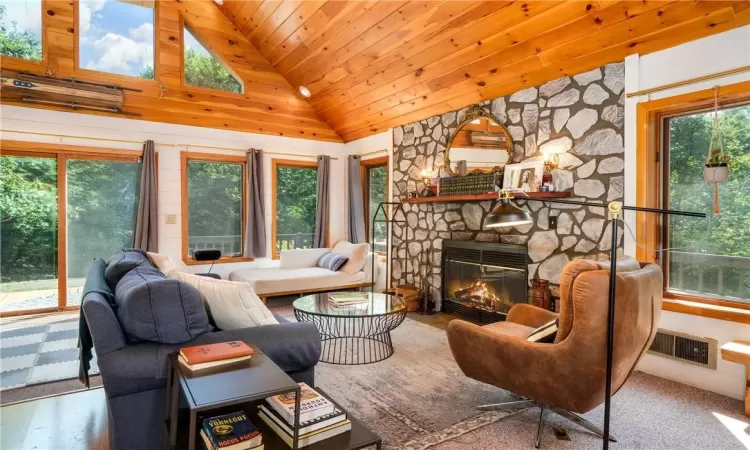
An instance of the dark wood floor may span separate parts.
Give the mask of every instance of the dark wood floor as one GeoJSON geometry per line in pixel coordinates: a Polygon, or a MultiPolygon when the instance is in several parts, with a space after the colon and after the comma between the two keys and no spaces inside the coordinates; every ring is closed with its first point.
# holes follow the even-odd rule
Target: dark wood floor
{"type": "MultiPolygon", "coordinates": [[[[107,414],[105,397],[103,389],[92,390],[56,396],[10,405],[0,408],[0,449],[17,450],[108,450],[107,437],[107,414]]],[[[443,330],[454,317],[442,313],[426,316],[410,313],[407,317],[443,330]]]]}

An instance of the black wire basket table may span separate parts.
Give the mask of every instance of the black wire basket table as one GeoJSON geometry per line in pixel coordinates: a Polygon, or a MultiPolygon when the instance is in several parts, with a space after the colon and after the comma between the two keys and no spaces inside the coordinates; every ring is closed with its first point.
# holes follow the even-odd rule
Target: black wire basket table
{"type": "Polygon", "coordinates": [[[400,325],[406,317],[406,302],[399,297],[380,293],[362,293],[365,297],[365,301],[345,306],[336,305],[329,301],[329,293],[322,293],[299,298],[293,304],[295,315],[298,321],[314,323],[321,335],[323,346],[319,361],[333,364],[350,365],[359,365],[379,362],[391,356],[394,351],[390,332],[400,325]]]}

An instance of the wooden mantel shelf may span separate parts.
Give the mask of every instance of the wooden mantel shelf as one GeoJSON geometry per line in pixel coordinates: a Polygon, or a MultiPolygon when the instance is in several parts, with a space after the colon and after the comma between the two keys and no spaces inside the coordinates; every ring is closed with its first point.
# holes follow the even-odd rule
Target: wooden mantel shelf
{"type": "MultiPolygon", "coordinates": [[[[498,193],[484,193],[486,194],[466,195],[440,196],[409,198],[405,199],[403,203],[447,203],[468,202],[492,200],[496,200],[498,197],[498,193]]],[[[547,198],[566,198],[571,196],[571,192],[530,192],[526,194],[530,198],[540,199],[547,198]]],[[[515,198],[522,201],[525,196],[520,194],[515,198]]]]}

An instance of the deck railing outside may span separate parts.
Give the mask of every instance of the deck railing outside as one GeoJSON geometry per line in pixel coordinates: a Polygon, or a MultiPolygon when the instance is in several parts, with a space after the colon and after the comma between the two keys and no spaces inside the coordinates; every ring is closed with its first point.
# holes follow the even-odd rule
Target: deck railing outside
{"type": "Polygon", "coordinates": [[[682,252],[669,252],[670,275],[669,288],[674,290],[718,297],[727,297],[743,301],[750,302],[750,258],[744,257],[682,252]]]}

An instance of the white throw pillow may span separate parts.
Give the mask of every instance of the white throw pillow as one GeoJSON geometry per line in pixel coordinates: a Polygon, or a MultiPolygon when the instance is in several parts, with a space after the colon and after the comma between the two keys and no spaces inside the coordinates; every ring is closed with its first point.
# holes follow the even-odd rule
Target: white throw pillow
{"type": "Polygon", "coordinates": [[[187,271],[187,266],[181,259],[168,256],[152,252],[147,252],[147,254],[151,259],[159,270],[166,274],[170,269],[174,269],[183,272],[187,271]]]}
{"type": "Polygon", "coordinates": [[[182,272],[172,269],[165,273],[167,277],[183,281],[195,287],[205,298],[208,303],[213,320],[221,330],[239,329],[261,325],[277,324],[278,322],[256,294],[249,283],[215,279],[182,272]]]}
{"type": "Polygon", "coordinates": [[[354,244],[343,240],[337,242],[331,250],[332,253],[345,256],[349,258],[348,262],[339,270],[349,274],[355,274],[363,270],[367,261],[370,247],[368,243],[354,244]]]}

